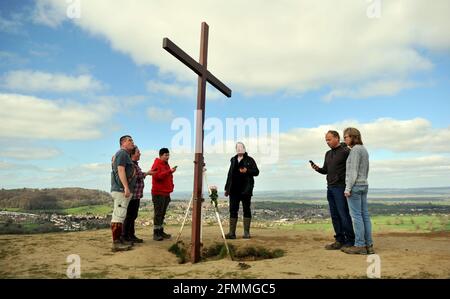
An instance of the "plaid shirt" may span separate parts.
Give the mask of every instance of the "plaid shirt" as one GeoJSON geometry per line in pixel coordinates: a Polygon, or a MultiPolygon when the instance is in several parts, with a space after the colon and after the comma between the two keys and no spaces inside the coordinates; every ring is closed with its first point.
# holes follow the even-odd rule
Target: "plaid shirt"
{"type": "Polygon", "coordinates": [[[143,197],[144,183],[144,181],[146,174],[142,172],[141,168],[139,166],[137,161],[133,161],[136,172],[136,176],[137,176],[133,194],[133,198],[135,199],[139,199],[143,197]]]}

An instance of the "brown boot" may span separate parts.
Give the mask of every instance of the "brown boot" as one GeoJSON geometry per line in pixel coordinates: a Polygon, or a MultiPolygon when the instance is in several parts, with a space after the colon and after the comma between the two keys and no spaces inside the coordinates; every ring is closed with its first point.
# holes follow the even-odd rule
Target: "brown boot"
{"type": "Polygon", "coordinates": [[[366,246],[353,246],[349,247],[345,247],[340,250],[348,254],[358,254],[367,255],[367,251],[366,246]]]}
{"type": "Polygon", "coordinates": [[[373,249],[373,244],[369,246],[366,246],[367,254],[375,254],[374,247],[373,249]]]}
{"type": "Polygon", "coordinates": [[[132,246],[126,245],[121,243],[120,240],[114,240],[112,246],[112,252],[125,251],[129,250],[133,247],[132,246]]]}
{"type": "Polygon", "coordinates": [[[342,248],[343,246],[343,244],[338,241],[333,242],[335,243],[327,244],[325,247],[326,250],[338,250],[342,248]]]}

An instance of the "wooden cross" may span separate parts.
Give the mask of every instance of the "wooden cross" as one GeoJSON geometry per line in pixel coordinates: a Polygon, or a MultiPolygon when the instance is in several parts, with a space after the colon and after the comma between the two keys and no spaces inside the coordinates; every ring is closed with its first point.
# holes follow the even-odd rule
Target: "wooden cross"
{"type": "Polygon", "coordinates": [[[208,82],[228,97],[231,97],[231,90],[212,74],[207,69],[207,59],[208,37],[209,26],[203,21],[201,27],[200,57],[199,62],[197,62],[167,38],[163,38],[163,48],[174,56],[197,74],[198,76],[197,111],[196,118],[196,137],[194,169],[193,203],[192,226],[192,240],[191,259],[194,264],[200,260],[201,206],[203,200],[202,195],[203,172],[204,162],[203,150],[204,128],[205,104],[206,86],[206,82],[208,82]]]}

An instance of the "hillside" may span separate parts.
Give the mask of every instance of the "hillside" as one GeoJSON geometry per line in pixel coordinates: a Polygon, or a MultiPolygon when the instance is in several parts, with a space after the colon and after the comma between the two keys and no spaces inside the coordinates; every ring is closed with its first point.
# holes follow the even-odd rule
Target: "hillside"
{"type": "MultiPolygon", "coordinates": [[[[272,259],[258,260],[231,261],[227,258],[209,260],[193,265],[189,263],[179,264],[175,255],[167,250],[174,242],[179,226],[168,226],[166,230],[174,236],[171,240],[156,242],[151,239],[151,228],[138,226],[137,235],[145,239],[144,244],[137,244],[131,251],[112,253],[110,229],[79,232],[40,234],[23,236],[17,235],[0,235],[0,278],[65,278],[68,267],[67,257],[72,254],[78,254],[81,262],[81,278],[296,278],[366,278],[369,265],[368,256],[348,255],[338,251],[327,251],[322,247],[333,240],[332,233],[318,230],[305,230],[274,228],[252,228],[252,240],[241,239],[242,227],[238,226],[238,239],[228,241],[235,247],[261,246],[269,250],[281,249],[286,253],[281,257],[272,259]]],[[[381,261],[381,278],[450,278],[450,232],[414,233],[376,231],[374,235],[375,249],[381,261]]],[[[205,247],[221,241],[219,228],[215,226],[203,226],[203,240],[205,247]]],[[[182,241],[189,242],[191,233],[190,225],[183,229],[182,241]]]]}
{"type": "Polygon", "coordinates": [[[46,210],[72,208],[76,207],[92,205],[109,204],[112,202],[110,194],[104,191],[79,188],[64,188],[38,189],[22,188],[24,189],[0,189],[0,208],[16,208],[24,210],[46,210]]]}

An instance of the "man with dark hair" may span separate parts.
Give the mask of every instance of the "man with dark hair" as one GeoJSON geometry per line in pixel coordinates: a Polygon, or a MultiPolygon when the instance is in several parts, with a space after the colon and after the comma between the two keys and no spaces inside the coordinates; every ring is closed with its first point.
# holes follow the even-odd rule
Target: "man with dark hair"
{"type": "Polygon", "coordinates": [[[141,169],[138,163],[140,159],[141,154],[139,148],[135,145],[131,153],[131,158],[134,164],[136,175],[136,181],[133,194],[128,206],[127,213],[126,217],[123,224],[122,238],[126,241],[130,241],[134,243],[142,243],[143,239],[136,237],[135,232],[135,221],[137,218],[140,204],[140,200],[143,196],[144,184],[145,176],[154,174],[151,170],[144,173],[141,169]]]}
{"type": "Polygon", "coordinates": [[[327,144],[331,149],[325,153],[325,160],[322,168],[313,163],[310,166],[319,173],[327,175],[327,198],[329,205],[330,213],[335,233],[335,242],[324,247],[328,250],[338,250],[344,247],[348,247],[353,246],[355,237],[353,229],[347,201],[344,195],[345,188],[346,166],[346,161],[349,154],[349,150],[345,144],[340,143],[340,137],[337,131],[331,130],[327,132],[325,138],[327,144]]]}
{"type": "Polygon", "coordinates": [[[120,150],[113,156],[111,166],[112,166],[111,177],[111,194],[114,200],[114,207],[111,221],[112,239],[113,239],[112,252],[119,251],[129,250],[133,244],[127,241],[122,238],[123,223],[127,213],[127,209],[135,184],[135,170],[131,159],[130,154],[134,147],[133,139],[128,135],[120,137],[120,150]]]}
{"type": "Polygon", "coordinates": [[[174,188],[173,179],[173,174],[176,170],[176,166],[171,168],[168,163],[170,156],[169,150],[166,148],[161,148],[159,152],[159,158],[155,158],[153,165],[151,168],[152,174],[152,200],[154,207],[154,222],[153,239],[157,241],[161,241],[164,239],[169,239],[172,235],[164,233],[164,219],[170,200],[170,193],[172,193],[174,188]]]}

